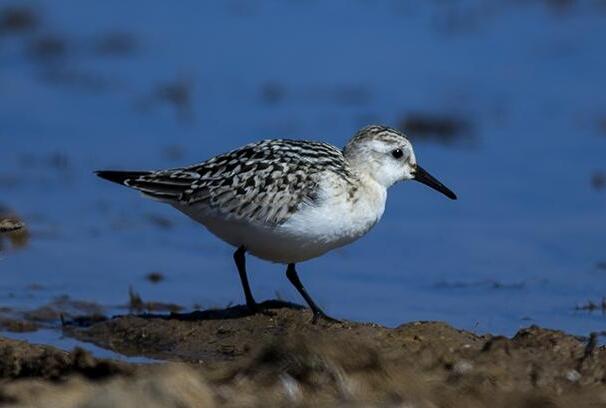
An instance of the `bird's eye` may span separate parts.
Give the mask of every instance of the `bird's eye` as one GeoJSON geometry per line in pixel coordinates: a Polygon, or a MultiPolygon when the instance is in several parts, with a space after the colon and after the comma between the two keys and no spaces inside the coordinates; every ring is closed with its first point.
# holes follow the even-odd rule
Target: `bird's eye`
{"type": "Polygon", "coordinates": [[[396,149],[391,152],[391,153],[394,158],[399,159],[402,157],[403,157],[403,153],[402,149],[396,149]]]}

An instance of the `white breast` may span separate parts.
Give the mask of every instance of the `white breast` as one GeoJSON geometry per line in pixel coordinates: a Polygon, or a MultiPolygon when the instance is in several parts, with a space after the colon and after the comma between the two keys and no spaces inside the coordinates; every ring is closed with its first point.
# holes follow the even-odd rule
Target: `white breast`
{"type": "Polygon", "coordinates": [[[379,221],[384,211],[387,193],[385,188],[370,179],[360,185],[358,191],[351,197],[340,180],[325,179],[322,186],[318,206],[309,205],[304,207],[278,228],[281,234],[285,235],[296,241],[296,245],[290,252],[291,258],[297,258],[298,262],[319,256],[328,251],[351,243],[365,234],[379,221]]]}
{"type": "Polygon", "coordinates": [[[387,192],[385,188],[372,180],[364,180],[355,193],[351,196],[342,179],[333,175],[323,178],[318,199],[318,205],[310,204],[304,205],[283,224],[276,226],[266,226],[232,218],[227,219],[221,215],[200,207],[175,207],[204,225],[216,236],[237,247],[244,246],[252,254],[263,259],[280,263],[297,263],[320,256],[326,252],[350,243],[362,236],[378,222],[384,211],[387,192]]]}

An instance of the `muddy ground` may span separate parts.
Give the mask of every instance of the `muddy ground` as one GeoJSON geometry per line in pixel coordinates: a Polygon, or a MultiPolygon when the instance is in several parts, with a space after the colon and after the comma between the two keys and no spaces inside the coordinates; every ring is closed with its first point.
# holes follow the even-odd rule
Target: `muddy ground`
{"type": "Polygon", "coordinates": [[[512,338],[475,334],[459,330],[438,322],[411,322],[392,329],[377,325],[349,322],[312,324],[309,311],[288,303],[273,301],[265,303],[265,314],[249,315],[243,307],[187,313],[126,315],[109,318],[98,316],[63,319],[64,335],[87,341],[123,354],[150,357],[159,362],[144,365],[96,359],[83,350],[66,351],[0,338],[0,405],[23,407],[116,407],[292,406],[505,407],[606,407],[606,349],[595,345],[595,337],[580,339],[561,332],[534,327],[521,330],[512,338]]]}

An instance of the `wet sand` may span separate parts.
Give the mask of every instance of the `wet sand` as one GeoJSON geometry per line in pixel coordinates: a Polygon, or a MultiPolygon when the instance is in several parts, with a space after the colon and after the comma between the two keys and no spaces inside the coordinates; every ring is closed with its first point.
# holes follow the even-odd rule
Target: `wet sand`
{"type": "Polygon", "coordinates": [[[99,407],[124,406],[169,407],[230,406],[336,406],[493,407],[565,407],[604,406],[606,402],[606,349],[595,346],[595,338],[580,339],[562,332],[533,327],[521,330],[512,338],[476,334],[456,329],[441,322],[410,322],[392,329],[369,323],[344,322],[311,324],[311,313],[297,305],[276,301],[264,302],[265,314],[249,315],[242,306],[189,313],[127,315],[104,319],[84,319],[64,321],[63,334],[127,355],[152,357],[160,362],[144,365],[96,359],[80,348],[71,352],[0,338],[0,401],[8,406],[99,407]]]}

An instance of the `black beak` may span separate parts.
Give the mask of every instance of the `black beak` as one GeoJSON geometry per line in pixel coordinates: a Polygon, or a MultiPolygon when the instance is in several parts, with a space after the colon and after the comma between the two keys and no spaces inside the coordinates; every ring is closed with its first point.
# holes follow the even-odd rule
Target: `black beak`
{"type": "Polygon", "coordinates": [[[414,173],[414,180],[424,184],[442,193],[452,200],[456,200],[457,196],[449,189],[427,172],[420,166],[416,164],[416,169],[414,173]]]}

